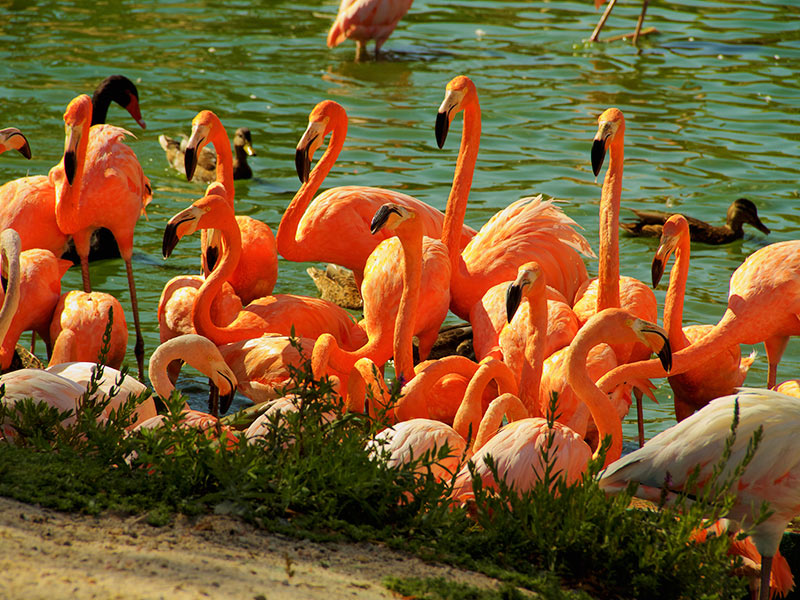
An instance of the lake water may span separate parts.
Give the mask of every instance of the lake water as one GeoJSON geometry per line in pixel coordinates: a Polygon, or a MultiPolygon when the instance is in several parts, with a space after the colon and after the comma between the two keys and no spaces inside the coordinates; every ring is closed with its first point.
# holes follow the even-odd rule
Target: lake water
{"type": "MultiPolygon", "coordinates": [[[[469,75],[478,86],[483,114],[481,147],[466,222],[478,229],[493,213],[520,197],[540,193],[563,200],[563,209],[578,222],[596,250],[600,185],[591,174],[590,151],[598,114],[611,105],[623,110],[627,123],[622,207],[674,209],[720,224],[731,200],[744,195],[755,202],[770,236],[748,230],[744,240],[722,247],[694,245],[684,323],[716,323],[725,309],[729,277],[746,256],[769,243],[795,238],[800,216],[800,26],[800,3],[772,0],[741,2],[684,0],[650,4],[645,24],[659,31],[641,40],[639,53],[627,42],[585,44],[599,16],[590,1],[417,0],[386,44],[384,61],[355,63],[352,42],[330,50],[324,42],[339,0],[242,2],[13,0],[0,2],[0,126],[19,126],[34,148],[32,161],[10,153],[2,157],[2,180],[43,173],[59,161],[64,142],[62,114],[67,103],[78,93],[90,93],[105,76],[120,72],[137,83],[146,131],[140,130],[125,111],[113,104],[107,121],[130,129],[138,138],[130,142],[154,188],[154,200],[136,229],[134,265],[148,356],[158,344],[156,308],[163,284],[174,275],[198,269],[199,235],[184,239],[168,262],[160,258],[162,232],[168,218],[202,195],[203,185],[188,182],[168,167],[156,137],[189,132],[191,120],[200,109],[213,109],[231,133],[239,126],[250,127],[258,156],[250,160],[256,178],[236,183],[237,212],[262,219],[276,231],[282,212],[298,187],[293,151],[315,103],[330,97],[344,105],[350,117],[349,138],[324,188],[347,184],[383,186],[401,190],[444,210],[462,126],[459,116],[444,150],[436,149],[433,128],[446,83],[459,73],[469,75]]],[[[621,238],[621,273],[648,281],[656,240],[621,238]]],[[[92,264],[93,287],[119,296],[127,311],[130,307],[122,261],[92,264]]],[[[646,403],[647,437],[674,423],[669,385],[659,381],[658,404],[646,403]]],[[[316,293],[303,264],[281,261],[277,292],[316,293]]],[[[627,0],[618,4],[603,33],[608,36],[632,31],[641,4],[627,0]]],[[[792,340],[779,369],[779,380],[800,376],[800,341],[792,340]]],[[[205,380],[188,368],[179,383],[199,408],[205,401],[205,380]]],[[[761,345],[746,384],[762,387],[766,381],[766,359],[761,345]]],[[[80,288],[80,272],[73,268],[63,280],[63,290],[80,288]]],[[[633,420],[625,424],[626,439],[635,437],[633,420]]],[[[666,285],[655,291],[661,305],[666,285]]],[[[590,273],[596,274],[596,261],[587,262],[590,273]]],[[[134,366],[131,333],[129,363],[134,366]]]]}

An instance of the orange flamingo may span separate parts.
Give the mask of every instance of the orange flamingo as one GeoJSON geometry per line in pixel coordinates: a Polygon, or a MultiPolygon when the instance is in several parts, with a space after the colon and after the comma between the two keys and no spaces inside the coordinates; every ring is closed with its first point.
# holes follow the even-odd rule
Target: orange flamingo
{"type": "MultiPolygon", "coordinates": [[[[555,422],[551,428],[544,417],[530,417],[510,424],[502,429],[472,457],[477,473],[487,487],[496,487],[496,482],[484,459],[488,455],[492,455],[499,476],[520,493],[529,489],[539,480],[544,466],[541,451],[550,433],[555,436],[551,452],[555,465],[555,472],[562,472],[569,484],[581,476],[592,453],[582,436],[559,422],[555,422]]],[[[614,342],[637,340],[656,350],[667,365],[669,361],[669,348],[665,332],[657,326],[639,319],[620,309],[607,309],[594,315],[578,333],[569,347],[568,370],[569,383],[589,407],[600,432],[600,440],[610,435],[611,445],[606,455],[606,465],[619,458],[622,450],[622,428],[620,419],[607,397],[594,384],[586,370],[586,360],[589,350],[601,341],[614,342]]],[[[472,475],[466,467],[459,472],[454,484],[453,497],[464,500],[472,494],[472,475]]]]}
{"type": "MultiPolygon", "coordinates": [[[[228,279],[239,297],[246,303],[271,293],[277,280],[278,263],[275,237],[268,225],[251,217],[237,216],[243,251],[239,261],[228,279]]],[[[224,191],[212,183],[205,193],[223,195],[234,209],[234,181],[233,160],[227,133],[218,116],[208,110],[203,110],[196,115],[192,122],[192,131],[185,150],[184,160],[187,179],[191,180],[196,168],[199,155],[208,143],[212,144],[217,154],[216,184],[223,186],[224,191]]],[[[212,235],[207,239],[204,233],[202,240],[202,267],[206,277],[215,264],[220,251],[216,237],[212,235]]]]}
{"type": "Polygon", "coordinates": [[[170,219],[164,231],[163,252],[166,259],[182,237],[197,230],[214,228],[220,231],[223,243],[223,251],[217,266],[206,278],[199,290],[193,308],[193,321],[196,332],[210,339],[218,345],[254,338],[266,333],[276,333],[317,339],[324,332],[334,333],[339,343],[347,348],[357,347],[365,343],[365,334],[345,310],[331,303],[315,298],[285,294],[258,298],[243,308],[234,321],[225,326],[219,326],[211,319],[211,304],[235,267],[241,253],[241,239],[232,207],[226,198],[218,195],[210,195],[200,199],[170,219]]]}
{"type": "Polygon", "coordinates": [[[70,261],[56,258],[50,251],[41,249],[30,249],[18,254],[19,288],[13,289],[10,278],[6,294],[18,294],[26,308],[15,313],[0,347],[0,369],[8,369],[13,358],[17,342],[24,331],[32,330],[39,334],[45,342],[49,352],[51,348],[50,327],[52,316],[61,294],[61,279],[66,271],[72,265],[70,261]]]}
{"type": "Polygon", "coordinates": [[[133,235],[136,222],[151,198],[149,183],[133,151],[120,140],[129,133],[123,129],[107,125],[98,125],[91,128],[92,104],[88,96],[82,94],[69,103],[64,115],[65,126],[67,133],[63,163],[51,171],[55,189],[55,214],[59,229],[73,237],[81,263],[84,292],[91,292],[88,259],[92,232],[101,226],[109,229],[116,239],[126,267],[136,334],[134,350],[140,378],[144,377],[144,346],[139,319],[137,298],[132,268],[133,235]],[[107,198],[115,198],[110,204],[107,198]]]}
{"type": "Polygon", "coordinates": [[[407,12],[411,6],[413,0],[341,0],[338,14],[327,36],[327,46],[332,49],[347,39],[352,39],[357,43],[356,61],[361,60],[367,57],[367,41],[375,39],[375,58],[379,57],[380,49],[396,27],[398,22],[407,12]]]}
{"type": "Polygon", "coordinates": [[[0,153],[2,153],[12,149],[17,150],[27,159],[31,159],[31,150],[27,139],[19,129],[11,127],[0,130],[0,153]]]}
{"type": "MultiPolygon", "coordinates": [[[[800,322],[797,317],[800,313],[800,241],[794,240],[771,244],[758,250],[747,258],[734,272],[730,281],[727,309],[719,322],[699,340],[674,354],[671,375],[676,375],[700,366],[718,355],[725,349],[737,344],[756,344],[764,342],[769,365],[768,388],[774,387],[777,375],[777,366],[791,336],[800,334],[800,322]]],[[[618,367],[604,376],[598,384],[606,392],[634,377],[648,379],[668,376],[656,361],[645,361],[618,367]]]]}
{"type": "MultiPolygon", "coordinates": [[[[325,261],[351,269],[360,287],[367,258],[381,241],[392,236],[389,232],[370,235],[370,223],[376,211],[385,203],[395,203],[413,209],[422,223],[423,235],[432,238],[441,238],[444,216],[440,211],[410,196],[397,192],[374,187],[352,186],[332,188],[313,198],[341,152],[347,132],[347,116],[343,107],[335,102],[328,100],[318,103],[309,116],[309,124],[297,146],[296,167],[302,184],[284,213],[276,236],[278,251],[285,259],[297,262],[325,261]],[[330,143],[313,170],[309,166],[313,154],[322,144],[327,134],[331,133],[330,143]]],[[[462,248],[476,233],[470,228],[465,226],[460,229],[459,243],[462,248]]]]}
{"type": "Polygon", "coordinates": [[[113,318],[109,350],[104,363],[114,368],[120,368],[126,352],[128,337],[127,325],[122,307],[118,300],[109,294],[98,292],[85,292],[74,290],[62,295],[53,312],[49,335],[53,347],[49,362],[50,366],[62,363],[80,361],[97,362],[103,343],[103,338],[109,319],[113,318]]]}
{"type": "Polygon", "coordinates": [[[450,253],[451,267],[451,310],[461,318],[467,319],[473,306],[479,302],[486,291],[495,284],[513,279],[520,264],[533,260],[538,262],[547,275],[547,281],[571,302],[578,288],[589,277],[578,251],[594,256],[588,243],[573,227],[577,225],[550,201],[543,201],[541,196],[518,200],[493,216],[462,251],[459,243],[480,140],[481,116],[476,87],[469,78],[460,75],[448,83],[445,98],[439,109],[436,124],[437,143],[441,149],[445,141],[450,124],[457,113],[464,110],[464,123],[459,154],[445,216],[442,238],[450,253]]]}
{"type": "MultiPolygon", "coordinates": [[[[411,318],[409,331],[419,339],[419,356],[424,360],[429,354],[448,311],[449,299],[450,266],[446,249],[438,239],[423,237],[422,225],[415,210],[398,204],[386,203],[377,210],[371,223],[371,233],[376,234],[384,230],[394,231],[396,236],[381,242],[367,260],[361,289],[364,302],[364,318],[362,325],[368,337],[367,344],[351,352],[340,349],[331,335],[321,335],[315,344],[312,362],[315,376],[320,378],[328,367],[348,374],[359,357],[368,357],[380,367],[393,356],[395,327],[404,328],[403,319],[411,318]]],[[[406,366],[408,347],[403,340],[402,345],[406,358],[395,358],[406,366]]],[[[407,369],[399,372],[404,377],[411,378],[407,369]]]]}
{"type": "Polygon", "coordinates": [[[787,525],[800,511],[800,488],[797,484],[800,452],[795,424],[800,418],[800,403],[797,398],[772,391],[745,388],[735,394],[716,399],[684,420],[655,436],[642,447],[609,466],[600,479],[600,487],[611,494],[626,488],[631,481],[639,484],[637,495],[656,502],[661,502],[666,485],[669,500],[682,490],[691,495],[704,487],[724,452],[730,452],[721,476],[725,478],[743,460],[755,432],[761,428],[763,435],[752,459],[742,475],[728,490],[736,498],[728,516],[752,530],[751,538],[762,558],[760,600],[768,599],[772,561],[787,525]],[[735,411],[739,412],[735,439],[728,451],[727,447],[731,432],[731,424],[735,411]],[[768,502],[771,513],[761,523],[755,524],[763,502],[768,502]],[[690,480],[694,488],[686,487],[690,480]]]}
{"type": "MultiPolygon", "coordinates": [[[[688,221],[680,213],[670,217],[664,224],[659,246],[652,262],[653,288],[657,286],[670,255],[675,252],[675,260],[664,305],[664,328],[668,331],[672,350],[679,351],[698,341],[712,329],[713,325],[699,325],[682,327],[683,304],[690,259],[690,233],[688,221]]],[[[718,353],[713,363],[707,362],[702,366],[667,378],[673,390],[676,417],[679,422],[715,398],[733,393],[744,381],[754,357],[742,359],[739,345],[735,344],[718,353]]]]}

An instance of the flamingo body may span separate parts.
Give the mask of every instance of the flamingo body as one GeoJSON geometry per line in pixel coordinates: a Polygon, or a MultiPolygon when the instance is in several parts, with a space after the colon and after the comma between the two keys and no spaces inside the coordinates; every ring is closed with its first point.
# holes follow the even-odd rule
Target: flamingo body
{"type": "Polygon", "coordinates": [[[380,48],[396,27],[399,21],[407,12],[414,0],[342,0],[337,16],[327,36],[327,45],[332,48],[340,44],[346,39],[352,39],[359,44],[359,58],[367,41],[374,39],[376,43],[376,57],[380,48]]]}

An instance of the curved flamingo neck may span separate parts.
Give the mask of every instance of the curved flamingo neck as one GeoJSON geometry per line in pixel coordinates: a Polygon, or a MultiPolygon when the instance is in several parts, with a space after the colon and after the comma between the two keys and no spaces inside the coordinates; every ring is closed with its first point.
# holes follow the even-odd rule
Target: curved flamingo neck
{"type": "Polygon", "coordinates": [[[594,346],[603,341],[601,331],[595,328],[583,327],[570,344],[566,364],[567,381],[577,395],[588,407],[598,430],[599,438],[601,442],[606,436],[611,435],[611,445],[606,455],[605,464],[606,466],[621,456],[622,448],[622,425],[615,408],[606,394],[602,392],[592,380],[588,372],[586,364],[589,352],[594,346]]]}
{"type": "Polygon", "coordinates": [[[406,222],[396,230],[403,252],[403,291],[401,296],[396,319],[393,346],[394,364],[397,379],[404,384],[414,378],[413,347],[413,338],[419,298],[422,275],[422,247],[423,235],[420,222],[416,218],[406,222]]]}
{"type": "MultiPolygon", "coordinates": [[[[56,192],[55,213],[58,226],[65,233],[77,232],[83,225],[80,218],[80,201],[86,164],[86,159],[91,129],[90,120],[86,118],[81,127],[81,136],[75,151],[76,166],[72,184],[69,183],[64,172],[63,159],[55,168],[61,170],[61,174],[56,180],[56,192]]],[[[103,124],[96,127],[103,127],[103,124]]]]}
{"type": "Polygon", "coordinates": [[[6,369],[10,364],[13,356],[15,340],[13,344],[9,344],[8,353],[6,349],[5,338],[8,333],[15,315],[18,309],[20,298],[20,253],[21,243],[18,235],[8,235],[4,231],[0,238],[0,251],[8,264],[8,277],[7,286],[0,311],[0,342],[2,342],[2,368],[6,369]]]}
{"type": "Polygon", "coordinates": [[[481,420],[472,450],[477,451],[491,439],[501,426],[503,416],[507,415],[509,423],[529,417],[528,413],[520,399],[512,393],[503,393],[494,400],[492,402],[481,420]]]}
{"type": "Polygon", "coordinates": [[[395,413],[399,421],[415,418],[425,418],[429,417],[428,404],[431,400],[431,391],[437,382],[445,376],[455,374],[471,380],[478,368],[477,364],[466,357],[458,355],[450,355],[440,359],[427,362],[425,367],[416,374],[413,379],[402,388],[402,395],[395,408],[395,413]]]}
{"type": "Polygon", "coordinates": [[[624,135],[620,132],[609,145],[610,160],[602,188],[600,205],[598,287],[597,312],[607,308],[620,308],[619,279],[619,218],[624,157],[624,135]]]}
{"type": "MultiPolygon", "coordinates": [[[[387,410],[391,395],[376,365],[369,358],[362,358],[356,362],[348,378],[345,400],[345,411],[363,413],[368,407],[370,416],[374,418],[376,414],[376,406],[387,410]]],[[[386,414],[389,420],[394,420],[394,413],[390,408],[386,414]]]]}
{"type": "Polygon", "coordinates": [[[299,224],[305,212],[330,171],[335,163],[343,147],[347,133],[348,122],[346,115],[337,117],[332,115],[331,120],[332,131],[328,147],[310,174],[307,182],[303,183],[286,209],[279,224],[276,241],[278,251],[285,259],[293,261],[303,261],[306,254],[301,244],[297,242],[296,237],[299,224]]]}
{"type": "Polygon", "coordinates": [[[446,208],[442,231],[442,241],[448,250],[451,266],[451,278],[460,276],[459,268],[461,251],[460,240],[470,191],[479,148],[481,132],[481,110],[476,94],[472,101],[464,107],[463,126],[459,153],[455,168],[453,181],[446,208]]]}
{"type": "Polygon", "coordinates": [[[690,240],[688,226],[685,231],[681,231],[675,253],[675,262],[671,271],[669,284],[665,299],[664,310],[664,328],[668,333],[669,341],[674,352],[681,350],[689,344],[682,327],[683,307],[690,260],[690,240]]]}
{"type": "Polygon", "coordinates": [[[540,386],[545,358],[547,325],[547,302],[545,292],[545,285],[540,285],[541,289],[531,290],[527,298],[529,306],[529,323],[532,334],[526,339],[525,354],[520,380],[520,399],[523,403],[529,415],[533,417],[541,416],[539,401],[540,386]]]}
{"type": "MultiPolygon", "coordinates": [[[[492,380],[496,381],[501,394],[517,395],[518,387],[513,373],[501,360],[493,359],[482,364],[471,378],[455,416],[452,427],[466,440],[472,440],[477,447],[479,430],[483,423],[483,416],[482,397],[487,386],[492,380]]],[[[492,433],[498,429],[504,413],[501,412],[494,421],[494,429],[492,433]]],[[[527,410],[523,407],[523,411],[527,417],[527,410]]],[[[485,432],[484,437],[492,434],[485,432]]]]}
{"type": "Polygon", "coordinates": [[[216,182],[221,183],[224,187],[226,191],[226,197],[232,208],[234,204],[235,191],[234,186],[233,157],[228,136],[226,131],[218,117],[214,122],[210,132],[208,140],[213,146],[217,155],[216,174],[216,182]]]}
{"type": "MultiPolygon", "coordinates": [[[[215,269],[208,275],[199,289],[192,310],[192,320],[197,333],[208,338],[218,345],[241,340],[245,328],[237,327],[236,321],[225,327],[218,326],[211,317],[211,305],[220,292],[224,284],[235,270],[241,255],[241,237],[238,225],[235,218],[232,207],[215,211],[213,222],[202,228],[214,228],[220,231],[223,241],[222,255],[215,269]]],[[[260,337],[264,331],[254,327],[251,337],[260,337]]]]}

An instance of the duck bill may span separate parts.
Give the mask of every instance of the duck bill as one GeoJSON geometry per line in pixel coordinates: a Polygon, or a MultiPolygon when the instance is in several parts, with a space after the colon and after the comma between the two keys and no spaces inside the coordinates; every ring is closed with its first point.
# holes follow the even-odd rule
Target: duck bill
{"type": "Polygon", "coordinates": [[[377,233],[385,226],[391,214],[401,214],[397,209],[390,205],[382,205],[376,212],[371,222],[370,229],[371,234],[375,235],[377,233]]]}
{"type": "Polygon", "coordinates": [[[522,297],[522,287],[515,282],[512,282],[508,287],[506,291],[506,304],[507,322],[511,322],[519,307],[522,297]]]}
{"type": "Polygon", "coordinates": [[[244,146],[243,144],[243,149],[248,156],[256,156],[256,153],[250,141],[246,140],[244,146]]]}
{"type": "Polygon", "coordinates": [[[770,229],[756,216],[752,224],[753,226],[761,232],[767,235],[771,233],[770,229]]]}

